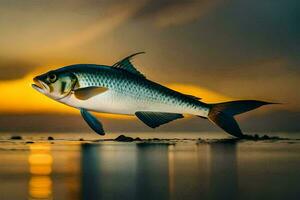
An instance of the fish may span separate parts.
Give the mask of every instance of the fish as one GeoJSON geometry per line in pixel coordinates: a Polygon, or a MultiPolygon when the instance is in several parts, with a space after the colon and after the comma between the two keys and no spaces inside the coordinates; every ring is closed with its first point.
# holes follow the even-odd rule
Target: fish
{"type": "Polygon", "coordinates": [[[138,52],[122,59],[111,66],[106,65],[88,64],[77,64],[66,66],[53,70],[47,72],[41,75],[34,77],[32,87],[39,92],[56,101],[80,110],[81,115],[91,129],[100,135],[106,135],[101,121],[90,112],[110,113],[128,115],[134,115],[149,127],[156,128],[162,125],[183,117],[189,115],[197,116],[201,118],[207,119],[219,127],[232,136],[239,138],[243,138],[245,136],[241,130],[234,116],[255,109],[264,105],[272,104],[274,103],[256,100],[240,100],[208,104],[202,101],[201,98],[188,94],[181,93],[150,80],[133,65],[132,59],[136,56],[145,52],[138,52]]]}

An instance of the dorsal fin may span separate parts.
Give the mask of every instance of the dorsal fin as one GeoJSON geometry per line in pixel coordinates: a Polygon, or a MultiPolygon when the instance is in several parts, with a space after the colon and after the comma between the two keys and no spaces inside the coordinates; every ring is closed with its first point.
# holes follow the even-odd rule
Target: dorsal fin
{"type": "Polygon", "coordinates": [[[192,95],[187,94],[183,94],[186,96],[193,99],[197,100],[201,100],[202,98],[192,95]]]}
{"type": "Polygon", "coordinates": [[[142,54],[146,52],[139,52],[134,54],[133,54],[129,56],[114,64],[112,67],[119,68],[127,71],[136,75],[138,75],[145,78],[145,76],[135,68],[131,62],[131,59],[135,56],[139,54],[142,54]]]}

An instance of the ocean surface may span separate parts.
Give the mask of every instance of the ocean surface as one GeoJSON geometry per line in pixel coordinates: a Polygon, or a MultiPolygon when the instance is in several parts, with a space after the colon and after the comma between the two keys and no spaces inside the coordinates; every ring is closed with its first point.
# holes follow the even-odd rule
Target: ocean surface
{"type": "Polygon", "coordinates": [[[156,133],[129,133],[123,134],[134,138],[153,139],[130,142],[120,142],[112,140],[121,134],[119,133],[108,134],[103,138],[93,133],[0,133],[0,200],[47,199],[59,199],[68,200],[87,199],[91,200],[98,199],[176,199],[180,200],[199,199],[300,199],[300,133],[277,133],[267,134],[271,136],[276,136],[286,139],[252,140],[233,140],[223,133],[156,133]]]}

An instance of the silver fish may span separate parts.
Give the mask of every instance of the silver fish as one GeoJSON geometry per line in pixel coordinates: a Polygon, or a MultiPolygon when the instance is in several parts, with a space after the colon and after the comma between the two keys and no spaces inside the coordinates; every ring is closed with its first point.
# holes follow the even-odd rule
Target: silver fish
{"type": "Polygon", "coordinates": [[[242,132],[234,118],[234,115],[240,114],[267,104],[273,104],[264,101],[248,100],[233,101],[213,104],[208,104],[200,101],[201,98],[181,93],[168,88],[149,80],[132,65],[131,59],[135,56],[144,52],[139,52],[125,58],[111,66],[88,64],[79,64],[67,66],[54,70],[48,72],[34,78],[33,88],[50,98],[62,103],[80,110],[82,116],[89,126],[96,132],[101,135],[105,134],[101,122],[88,111],[133,115],[137,116],[140,120],[150,127],[155,128],[161,125],[177,119],[182,118],[184,114],[188,114],[198,116],[202,118],[208,119],[233,136],[242,138],[244,136],[242,132]]]}

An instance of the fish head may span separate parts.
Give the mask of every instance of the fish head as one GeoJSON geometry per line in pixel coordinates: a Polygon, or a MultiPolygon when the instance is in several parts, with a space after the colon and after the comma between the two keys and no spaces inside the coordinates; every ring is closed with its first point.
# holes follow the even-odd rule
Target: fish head
{"type": "Polygon", "coordinates": [[[32,84],[32,87],[39,92],[53,99],[58,100],[63,98],[69,95],[74,88],[77,82],[77,78],[76,77],[73,73],[69,72],[62,72],[57,70],[53,70],[33,78],[34,84],[32,84]]]}

